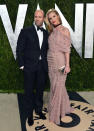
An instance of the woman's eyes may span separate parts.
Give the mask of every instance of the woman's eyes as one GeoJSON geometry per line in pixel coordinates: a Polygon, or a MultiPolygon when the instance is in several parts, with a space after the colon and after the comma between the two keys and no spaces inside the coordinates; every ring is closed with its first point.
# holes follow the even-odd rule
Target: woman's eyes
{"type": "Polygon", "coordinates": [[[55,15],[52,17],[57,17],[55,15]]]}
{"type": "Polygon", "coordinates": [[[55,18],[57,16],[53,16],[52,18],[49,18],[50,21],[53,17],[55,18]]]}

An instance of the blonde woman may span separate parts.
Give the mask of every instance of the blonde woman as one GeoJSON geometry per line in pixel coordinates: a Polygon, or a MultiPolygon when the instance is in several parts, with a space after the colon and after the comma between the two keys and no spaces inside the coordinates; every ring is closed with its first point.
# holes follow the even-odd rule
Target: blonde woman
{"type": "Polygon", "coordinates": [[[60,124],[60,118],[64,117],[67,114],[73,111],[73,110],[70,106],[69,97],[66,90],[65,85],[65,83],[67,75],[70,71],[70,49],[71,45],[70,40],[70,35],[69,31],[66,27],[62,26],[62,22],[60,17],[58,13],[55,9],[51,9],[47,12],[46,17],[46,23],[50,34],[48,40],[49,48],[47,56],[48,63],[49,75],[51,87],[50,90],[50,98],[48,108],[49,118],[50,122],[52,122],[56,124],[60,124]]]}

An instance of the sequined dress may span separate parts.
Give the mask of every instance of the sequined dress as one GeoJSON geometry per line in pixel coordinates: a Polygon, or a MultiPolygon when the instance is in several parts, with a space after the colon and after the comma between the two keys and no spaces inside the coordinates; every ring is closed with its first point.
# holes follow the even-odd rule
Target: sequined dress
{"type": "Polygon", "coordinates": [[[57,124],[60,124],[60,117],[64,117],[66,113],[69,113],[73,111],[73,110],[70,106],[69,97],[66,90],[65,85],[66,78],[67,76],[57,70],[62,66],[65,65],[65,52],[69,52],[70,53],[71,42],[70,41],[70,36],[69,38],[66,34],[67,28],[61,25],[60,25],[55,28],[54,28],[52,33],[50,35],[48,39],[48,43],[49,47],[47,55],[48,65],[49,74],[50,84],[50,95],[49,102],[48,106],[49,120],[52,121],[57,124]]]}

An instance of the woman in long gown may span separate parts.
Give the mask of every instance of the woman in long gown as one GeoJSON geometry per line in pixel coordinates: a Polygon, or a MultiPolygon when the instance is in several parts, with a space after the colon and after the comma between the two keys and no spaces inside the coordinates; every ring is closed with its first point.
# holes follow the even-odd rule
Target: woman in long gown
{"type": "Polygon", "coordinates": [[[49,47],[47,57],[48,63],[49,75],[51,88],[50,89],[50,97],[48,107],[49,118],[50,122],[52,122],[56,124],[60,124],[60,116],[61,118],[63,117],[67,114],[73,111],[73,110],[70,106],[69,97],[66,90],[65,85],[65,83],[67,75],[70,71],[70,49],[71,45],[70,40],[70,35],[69,31],[66,27],[62,26],[61,18],[60,17],[58,13],[55,9],[51,9],[47,12],[46,17],[46,23],[48,26],[50,33],[48,40],[49,47]],[[65,67],[64,72],[60,71],[61,70],[64,65],[65,67]]]}

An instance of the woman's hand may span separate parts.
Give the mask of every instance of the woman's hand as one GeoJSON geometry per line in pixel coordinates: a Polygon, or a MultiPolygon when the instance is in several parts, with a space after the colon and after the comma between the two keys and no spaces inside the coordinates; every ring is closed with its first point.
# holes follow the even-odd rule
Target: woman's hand
{"type": "Polygon", "coordinates": [[[70,72],[70,67],[69,66],[65,66],[64,74],[66,74],[70,72]]]}

